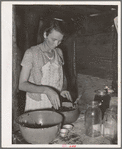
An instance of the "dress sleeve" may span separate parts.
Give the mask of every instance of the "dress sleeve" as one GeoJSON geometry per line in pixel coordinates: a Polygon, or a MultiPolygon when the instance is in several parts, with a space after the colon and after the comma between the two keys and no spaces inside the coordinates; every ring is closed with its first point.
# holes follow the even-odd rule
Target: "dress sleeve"
{"type": "Polygon", "coordinates": [[[22,60],[21,65],[22,66],[26,66],[30,68],[32,68],[32,53],[31,49],[30,49],[26,50],[26,51],[22,60]]]}

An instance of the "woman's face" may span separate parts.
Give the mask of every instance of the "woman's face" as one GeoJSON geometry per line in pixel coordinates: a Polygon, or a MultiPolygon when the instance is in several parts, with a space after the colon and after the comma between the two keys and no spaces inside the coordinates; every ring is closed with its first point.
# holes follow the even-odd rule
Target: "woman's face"
{"type": "Polygon", "coordinates": [[[49,34],[50,35],[46,36],[46,31],[44,34],[45,41],[47,45],[50,49],[53,49],[57,47],[61,42],[63,38],[63,34],[60,33],[60,32],[53,29],[49,34]]]}

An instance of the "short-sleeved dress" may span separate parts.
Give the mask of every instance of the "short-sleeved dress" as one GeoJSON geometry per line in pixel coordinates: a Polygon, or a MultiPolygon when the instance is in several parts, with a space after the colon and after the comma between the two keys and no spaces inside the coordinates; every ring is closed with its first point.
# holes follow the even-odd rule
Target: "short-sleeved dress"
{"type": "MultiPolygon", "coordinates": [[[[64,63],[62,51],[58,48],[54,49],[54,56],[51,60],[45,53],[45,50],[43,44],[39,44],[41,45],[34,46],[27,50],[26,51],[22,60],[21,65],[25,67],[29,67],[31,70],[30,74],[29,79],[28,81],[37,85],[45,85],[53,87],[59,91],[59,93],[62,89],[63,83],[63,71],[62,66],[64,63]]],[[[33,93],[27,92],[26,94],[26,98],[25,111],[35,110],[38,109],[42,109],[51,108],[52,106],[52,105],[46,94],[33,93]]]]}

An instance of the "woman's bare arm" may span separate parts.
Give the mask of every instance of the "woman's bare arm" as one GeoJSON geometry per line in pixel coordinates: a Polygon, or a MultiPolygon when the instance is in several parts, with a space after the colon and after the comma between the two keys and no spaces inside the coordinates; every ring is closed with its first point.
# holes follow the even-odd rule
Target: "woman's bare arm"
{"type": "Polygon", "coordinates": [[[25,66],[23,66],[20,74],[19,85],[19,89],[26,92],[38,93],[42,94],[42,93],[47,95],[48,97],[55,109],[59,109],[57,108],[60,107],[60,103],[59,96],[52,88],[46,86],[40,85],[36,85],[32,83],[31,83],[28,81],[30,74],[31,69],[29,67],[25,66]]]}
{"type": "Polygon", "coordinates": [[[26,92],[39,93],[46,93],[47,87],[42,86],[33,84],[34,83],[31,83],[28,81],[30,74],[31,69],[29,67],[25,66],[23,66],[20,74],[19,85],[19,89],[26,92]]]}

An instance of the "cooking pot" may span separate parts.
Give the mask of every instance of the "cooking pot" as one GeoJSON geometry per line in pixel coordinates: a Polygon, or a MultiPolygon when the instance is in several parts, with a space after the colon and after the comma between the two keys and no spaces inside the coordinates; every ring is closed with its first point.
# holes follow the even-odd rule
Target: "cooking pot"
{"type": "Polygon", "coordinates": [[[64,125],[65,124],[70,124],[76,121],[78,118],[80,114],[80,111],[78,105],[76,107],[72,107],[72,103],[70,102],[62,102],[62,107],[67,107],[67,109],[70,108],[68,109],[70,110],[65,110],[65,108],[62,108],[62,110],[59,110],[59,114],[60,112],[63,116],[63,120],[62,124],[64,125]]]}

